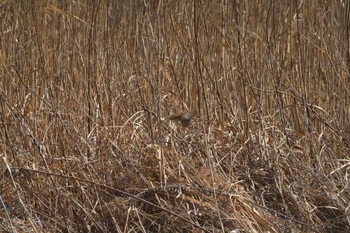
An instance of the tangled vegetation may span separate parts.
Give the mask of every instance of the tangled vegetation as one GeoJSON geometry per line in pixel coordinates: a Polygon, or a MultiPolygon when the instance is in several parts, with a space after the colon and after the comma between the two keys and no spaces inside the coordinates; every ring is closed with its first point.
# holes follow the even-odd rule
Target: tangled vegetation
{"type": "Polygon", "coordinates": [[[0,232],[293,232],[350,232],[350,192],[348,178],[350,139],[349,115],[350,59],[350,3],[346,1],[148,1],[101,1],[41,0],[19,1],[3,0],[0,4],[1,33],[0,46],[1,75],[0,84],[0,232]],[[168,117],[188,111],[194,114],[190,124],[170,121],[168,117]]]}

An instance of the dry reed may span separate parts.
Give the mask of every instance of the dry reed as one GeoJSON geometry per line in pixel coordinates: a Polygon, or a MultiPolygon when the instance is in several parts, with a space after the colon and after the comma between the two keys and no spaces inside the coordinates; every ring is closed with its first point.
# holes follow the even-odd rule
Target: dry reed
{"type": "Polygon", "coordinates": [[[0,231],[5,232],[345,232],[350,231],[350,192],[347,178],[349,163],[350,136],[349,117],[350,18],[348,1],[102,1],[1,1],[0,6],[1,31],[0,132],[1,141],[0,184],[0,231]],[[191,126],[186,128],[167,120],[167,116],[184,111],[195,111],[191,126]]]}

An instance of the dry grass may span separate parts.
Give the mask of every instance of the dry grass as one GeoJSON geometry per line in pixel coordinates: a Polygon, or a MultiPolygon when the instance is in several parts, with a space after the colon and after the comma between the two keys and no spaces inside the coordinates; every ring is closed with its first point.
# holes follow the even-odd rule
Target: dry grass
{"type": "Polygon", "coordinates": [[[0,232],[230,232],[350,232],[350,194],[348,178],[350,139],[349,114],[350,20],[349,1],[154,1],[42,1],[20,1],[2,0],[0,6],[1,31],[0,132],[1,139],[0,232]],[[166,117],[182,111],[194,111],[196,115],[189,129],[168,121],[166,117]]]}

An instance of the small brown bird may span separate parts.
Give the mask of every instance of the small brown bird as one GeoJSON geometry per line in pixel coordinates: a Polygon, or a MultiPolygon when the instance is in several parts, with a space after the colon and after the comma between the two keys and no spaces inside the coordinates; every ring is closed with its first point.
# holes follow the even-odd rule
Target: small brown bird
{"type": "Polygon", "coordinates": [[[194,114],[193,112],[182,112],[182,113],[169,116],[169,119],[175,122],[181,122],[182,126],[184,127],[188,127],[190,124],[191,119],[193,118],[194,114]]]}

